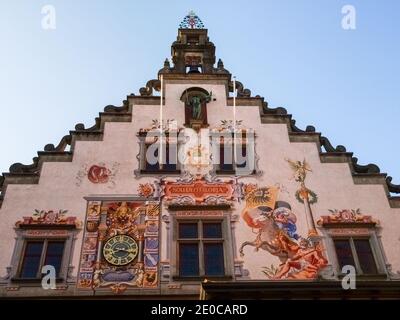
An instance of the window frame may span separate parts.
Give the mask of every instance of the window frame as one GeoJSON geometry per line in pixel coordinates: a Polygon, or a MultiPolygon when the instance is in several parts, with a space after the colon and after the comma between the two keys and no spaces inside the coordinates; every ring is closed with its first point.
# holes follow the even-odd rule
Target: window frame
{"type": "Polygon", "coordinates": [[[379,271],[379,261],[372,242],[370,236],[357,236],[349,235],[347,236],[338,236],[332,237],[336,259],[337,264],[339,269],[339,274],[342,274],[340,267],[339,261],[336,248],[334,244],[335,240],[346,240],[349,242],[352,255],[354,262],[357,276],[376,276],[381,274],[379,271]],[[375,265],[377,272],[375,273],[364,273],[361,265],[359,260],[359,256],[353,240],[368,240],[372,255],[375,265]]]}
{"type": "Polygon", "coordinates": [[[194,217],[176,217],[175,213],[171,213],[173,225],[170,231],[172,234],[172,239],[170,257],[170,268],[172,279],[180,281],[193,281],[197,282],[206,279],[231,280],[234,274],[233,269],[233,246],[231,230],[231,225],[228,216],[229,213],[224,213],[224,216],[213,217],[202,216],[194,217]],[[203,241],[200,241],[202,237],[202,227],[203,223],[212,223],[214,222],[221,223],[221,238],[207,238],[204,243],[221,243],[222,245],[224,255],[223,259],[224,275],[205,275],[204,254],[204,250],[203,241]],[[183,242],[190,243],[197,243],[199,240],[199,276],[182,276],[180,273],[180,265],[179,244],[183,242]],[[197,223],[198,238],[179,239],[179,224],[182,223],[197,223]]]}
{"type": "MultiPolygon", "coordinates": [[[[218,133],[211,133],[210,137],[212,142],[213,148],[214,170],[217,175],[230,175],[235,174],[247,166],[241,167],[241,164],[238,164],[234,156],[235,154],[235,148],[238,148],[237,152],[245,153],[246,157],[248,157],[250,151],[246,143],[242,143],[248,140],[248,136],[247,132],[243,132],[237,133],[235,137],[233,133],[222,132],[218,133]],[[231,169],[223,169],[221,162],[222,162],[221,157],[225,162],[225,152],[224,141],[227,139],[231,140],[231,143],[229,143],[231,154],[232,163],[224,164],[233,168],[231,169]],[[233,139],[236,138],[236,143],[233,139]]],[[[249,176],[255,175],[260,172],[257,168],[258,157],[256,153],[256,144],[254,139],[252,148],[253,156],[253,164],[254,170],[250,173],[244,175],[249,176]]]]}
{"type": "Polygon", "coordinates": [[[335,239],[347,239],[350,237],[362,239],[369,238],[371,249],[373,253],[378,273],[373,275],[369,274],[363,274],[357,273],[357,277],[377,279],[386,279],[389,274],[387,267],[388,263],[380,238],[381,237],[378,233],[380,229],[374,226],[366,225],[360,225],[350,224],[346,225],[340,224],[324,224],[320,229],[322,234],[323,234],[325,246],[330,268],[333,278],[340,279],[347,274],[342,273],[337,257],[335,245],[333,241],[335,239]]]}
{"type": "Polygon", "coordinates": [[[21,254],[17,271],[17,279],[24,281],[36,281],[34,280],[41,281],[42,279],[42,275],[41,271],[45,263],[48,247],[49,242],[63,242],[64,246],[60,265],[60,269],[55,279],[62,280],[61,275],[63,263],[65,259],[66,247],[67,242],[67,238],[63,238],[28,238],[24,239],[24,242],[21,254]],[[43,243],[42,251],[41,253],[38,270],[35,278],[22,277],[21,275],[24,262],[26,256],[26,252],[27,244],[33,242],[43,243]]]}
{"type": "MultiPolygon", "coordinates": [[[[181,165],[179,161],[179,149],[183,143],[179,139],[179,132],[176,133],[177,137],[176,141],[172,142],[168,141],[169,139],[169,132],[163,138],[164,140],[163,145],[166,147],[162,148],[166,151],[165,157],[169,159],[169,154],[167,157],[167,152],[169,153],[170,147],[168,146],[173,145],[176,151],[176,164],[174,170],[166,169],[161,167],[158,161],[155,165],[158,164],[158,169],[150,170],[147,169],[147,164],[145,155],[150,145],[154,144],[146,141],[147,136],[149,132],[141,132],[137,134],[139,141],[139,152],[136,157],[138,161],[138,170],[134,171],[136,177],[168,174],[171,175],[181,175],[181,165]]],[[[156,132],[151,132],[151,134],[149,137],[157,138],[160,134],[156,132]]],[[[154,143],[159,143],[158,141],[154,143]]]]}
{"type": "MultiPolygon", "coordinates": [[[[9,285],[16,284],[26,286],[36,286],[42,281],[42,277],[32,278],[24,278],[20,277],[20,274],[25,252],[26,245],[28,241],[64,241],[64,246],[63,255],[59,272],[55,282],[58,284],[63,284],[74,283],[75,281],[72,274],[71,274],[74,267],[71,265],[75,247],[74,249],[77,233],[82,229],[68,226],[55,226],[51,228],[40,226],[32,226],[31,228],[27,227],[21,228],[15,228],[17,236],[11,260],[8,281],[9,285]]],[[[37,273],[41,273],[39,269],[37,273]]],[[[41,263],[43,263],[41,257],[41,263]]]]}
{"type": "MultiPolygon", "coordinates": [[[[206,267],[205,256],[205,249],[204,251],[205,244],[214,243],[221,244],[224,252],[225,252],[225,247],[224,243],[225,241],[222,234],[222,228],[223,220],[213,220],[215,219],[205,220],[208,222],[204,222],[204,219],[197,219],[183,222],[179,220],[178,223],[177,251],[177,256],[180,260],[180,243],[197,244],[198,248],[198,252],[199,274],[193,277],[213,277],[213,275],[207,275],[205,272],[206,267]],[[197,224],[197,238],[179,238],[179,228],[181,224],[191,224],[189,223],[197,224]],[[208,223],[217,223],[221,225],[221,238],[205,238],[203,225],[208,223]]],[[[189,276],[185,276],[181,274],[180,266],[181,260],[178,264],[178,275],[183,278],[184,277],[191,277],[189,276]]],[[[223,260],[223,267],[224,271],[222,275],[215,275],[218,277],[225,276],[225,263],[223,260]]]]}

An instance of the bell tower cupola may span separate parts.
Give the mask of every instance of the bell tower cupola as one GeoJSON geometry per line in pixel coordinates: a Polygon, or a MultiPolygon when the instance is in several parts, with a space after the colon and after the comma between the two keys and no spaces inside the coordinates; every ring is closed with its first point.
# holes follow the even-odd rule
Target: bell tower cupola
{"type": "Polygon", "coordinates": [[[179,26],[179,27],[177,40],[172,45],[171,49],[172,59],[174,66],[170,71],[174,73],[187,73],[191,74],[196,73],[202,73],[207,74],[214,73],[214,65],[216,60],[215,53],[215,47],[213,43],[209,41],[207,30],[199,17],[191,10],[179,26]]]}

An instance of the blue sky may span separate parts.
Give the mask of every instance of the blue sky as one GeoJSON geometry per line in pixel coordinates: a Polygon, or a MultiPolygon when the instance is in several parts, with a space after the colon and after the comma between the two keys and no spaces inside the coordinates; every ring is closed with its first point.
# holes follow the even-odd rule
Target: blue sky
{"type": "Polygon", "coordinates": [[[217,48],[216,56],[224,61],[225,67],[255,95],[263,95],[272,107],[283,106],[292,114],[301,128],[311,123],[335,145],[343,144],[358,157],[361,164],[377,163],[382,171],[394,176],[394,183],[400,183],[398,124],[400,113],[400,1],[357,0],[335,1],[294,0],[258,1],[144,1],[2,0],[0,6],[0,151],[0,172],[5,172],[14,161],[30,164],[32,157],[48,143],[56,143],[80,121],[91,127],[99,111],[109,104],[120,105],[128,93],[136,93],[149,80],[155,78],[166,57],[170,57],[170,45],[176,39],[178,24],[191,8],[200,16],[217,48]],[[348,3],[356,8],[356,30],[344,30],[341,26],[342,15],[341,8],[348,3]],[[56,30],[41,29],[42,6],[52,4],[56,10],[56,30]]]}

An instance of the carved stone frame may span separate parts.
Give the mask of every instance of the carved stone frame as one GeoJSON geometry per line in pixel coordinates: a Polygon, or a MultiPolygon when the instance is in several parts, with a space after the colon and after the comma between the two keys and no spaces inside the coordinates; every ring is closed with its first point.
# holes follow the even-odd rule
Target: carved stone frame
{"type": "MultiPolygon", "coordinates": [[[[169,270],[170,282],[191,282],[198,283],[205,278],[209,279],[215,278],[227,280],[233,280],[235,275],[234,254],[235,250],[234,245],[234,239],[232,233],[232,221],[231,211],[224,211],[222,215],[218,216],[197,215],[191,216],[179,216],[177,212],[187,211],[191,211],[182,209],[178,211],[169,211],[169,222],[171,225],[168,229],[168,237],[169,241],[167,245],[168,256],[170,261],[169,270]],[[225,273],[224,276],[216,277],[200,275],[199,277],[189,278],[179,277],[178,244],[177,238],[178,230],[178,223],[183,221],[187,222],[192,221],[200,221],[221,221],[222,225],[222,237],[224,240],[223,246],[224,252],[224,269],[225,273]]],[[[197,210],[201,211],[201,207],[197,210]]]]}
{"type": "MultiPolygon", "coordinates": [[[[378,274],[374,275],[365,275],[357,273],[357,277],[369,277],[386,278],[388,274],[387,265],[388,267],[387,259],[384,253],[383,246],[381,240],[380,230],[372,224],[358,224],[360,225],[352,224],[348,225],[338,224],[339,225],[331,224],[327,224],[320,228],[321,232],[322,232],[325,245],[327,257],[330,264],[328,268],[333,273],[330,275],[337,279],[339,279],[344,276],[340,269],[333,240],[342,238],[346,239],[350,238],[360,238],[369,239],[369,241],[376,265],[377,266],[378,274]]],[[[358,273],[359,266],[355,266],[358,273]]]]}
{"type": "Polygon", "coordinates": [[[65,242],[63,256],[59,276],[56,280],[58,285],[64,285],[74,283],[75,279],[72,275],[73,267],[72,260],[75,242],[77,238],[77,233],[81,230],[74,227],[68,226],[62,226],[57,225],[53,226],[36,226],[20,228],[15,228],[17,236],[11,260],[10,267],[8,267],[8,275],[1,281],[11,286],[37,286],[41,284],[41,279],[23,279],[19,277],[19,274],[23,257],[26,242],[30,240],[64,240],[65,242]]]}
{"type": "Polygon", "coordinates": [[[220,152],[218,143],[215,143],[216,138],[221,137],[230,133],[222,133],[210,132],[211,153],[210,158],[213,168],[211,174],[221,176],[231,176],[248,177],[261,176],[263,172],[259,167],[259,162],[260,158],[257,152],[257,136],[254,132],[254,149],[253,147],[254,153],[254,169],[252,173],[240,175],[237,175],[237,165],[233,159],[233,172],[226,171],[227,173],[219,172],[220,164],[214,163],[214,156],[218,154],[218,158],[220,152]]]}
{"type": "Polygon", "coordinates": [[[176,172],[158,171],[144,173],[146,163],[145,162],[145,155],[147,150],[146,141],[146,134],[142,134],[138,133],[137,136],[138,137],[139,151],[136,157],[138,165],[138,169],[134,169],[134,174],[136,178],[146,177],[150,176],[154,176],[156,177],[161,175],[176,176],[181,176],[181,164],[179,160],[179,149],[184,142],[179,139],[179,133],[177,133],[178,137],[177,144],[177,168],[176,172]]]}

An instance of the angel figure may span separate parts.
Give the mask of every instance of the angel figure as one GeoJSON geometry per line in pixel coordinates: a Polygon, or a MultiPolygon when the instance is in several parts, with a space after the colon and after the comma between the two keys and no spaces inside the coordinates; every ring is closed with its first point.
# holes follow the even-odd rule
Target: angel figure
{"type": "Polygon", "coordinates": [[[293,178],[298,182],[304,183],[305,180],[307,175],[307,172],[312,172],[310,165],[307,163],[305,159],[302,161],[293,161],[289,159],[286,159],[294,173],[293,174],[293,178]]]}

